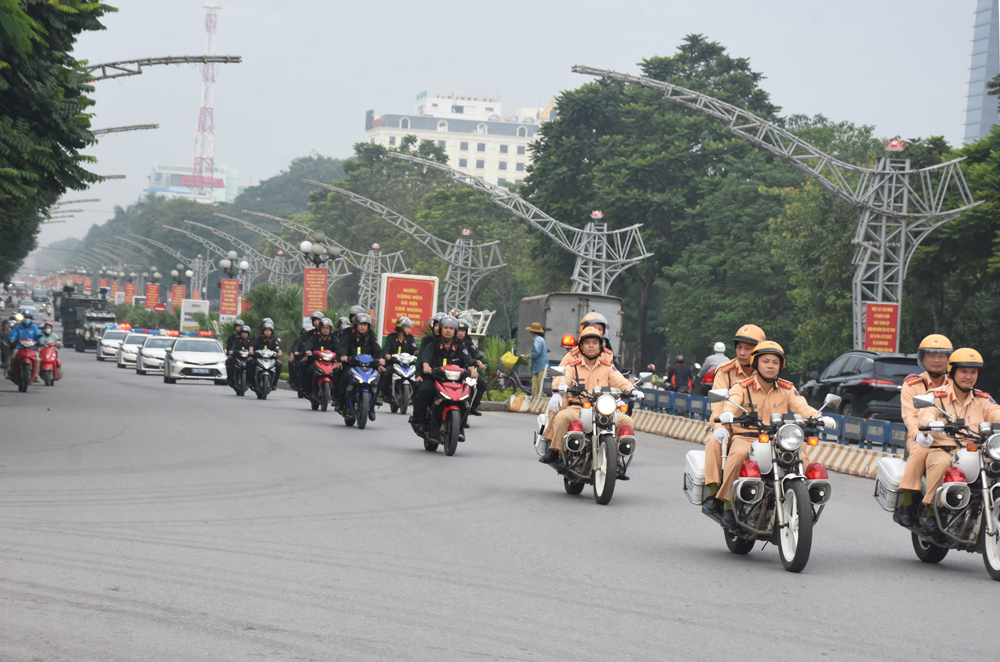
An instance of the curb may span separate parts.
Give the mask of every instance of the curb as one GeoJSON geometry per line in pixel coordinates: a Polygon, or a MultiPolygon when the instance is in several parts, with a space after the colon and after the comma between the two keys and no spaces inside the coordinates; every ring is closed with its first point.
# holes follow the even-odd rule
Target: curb
{"type": "MultiPolygon", "coordinates": [[[[872,479],[876,478],[878,461],[884,457],[901,458],[901,455],[821,441],[817,447],[809,450],[809,460],[813,462],[822,462],[827,469],[846,474],[872,479]]],[[[639,409],[633,412],[634,427],[638,430],[648,433],[703,445],[713,439],[710,425],[704,421],[639,409]]],[[[515,395],[510,398],[507,407],[508,412],[541,414],[549,402],[547,398],[529,398],[523,395],[515,395]]]]}

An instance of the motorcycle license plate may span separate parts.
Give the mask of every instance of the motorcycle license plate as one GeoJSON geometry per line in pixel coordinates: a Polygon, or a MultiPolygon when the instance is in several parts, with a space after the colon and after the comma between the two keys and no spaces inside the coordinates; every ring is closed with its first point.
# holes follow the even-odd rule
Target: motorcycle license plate
{"type": "Polygon", "coordinates": [[[192,373],[195,374],[209,374],[211,371],[208,369],[192,369],[192,373]]]}

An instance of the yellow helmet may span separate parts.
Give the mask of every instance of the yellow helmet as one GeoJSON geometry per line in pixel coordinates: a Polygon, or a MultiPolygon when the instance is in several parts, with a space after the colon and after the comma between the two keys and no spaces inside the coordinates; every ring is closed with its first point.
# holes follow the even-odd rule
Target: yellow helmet
{"type": "Polygon", "coordinates": [[[751,355],[752,359],[752,365],[756,370],[757,361],[760,356],[764,354],[773,354],[779,357],[782,370],[785,365],[785,355],[782,347],[777,343],[773,341],[767,341],[765,340],[757,344],[751,355]]]}
{"type": "Polygon", "coordinates": [[[598,339],[601,343],[603,348],[603,336],[598,330],[591,326],[587,326],[581,333],[577,343],[578,345],[582,345],[583,341],[588,338],[593,338],[598,339]]]}
{"type": "Polygon", "coordinates": [[[925,353],[934,352],[951,353],[953,349],[951,341],[943,335],[939,334],[931,334],[926,337],[919,343],[918,354],[922,356],[925,353]]]}
{"type": "Polygon", "coordinates": [[[605,330],[607,330],[609,325],[606,318],[602,314],[595,312],[589,312],[580,320],[580,328],[581,332],[585,327],[596,324],[600,324],[604,326],[605,330]]]}
{"type": "Polygon", "coordinates": [[[763,330],[758,326],[751,324],[746,324],[737,331],[733,339],[734,345],[741,342],[755,345],[766,340],[766,336],[763,330]]]}
{"type": "Polygon", "coordinates": [[[952,353],[950,357],[948,366],[949,374],[953,376],[956,368],[962,367],[977,368],[982,373],[984,363],[981,354],[977,351],[971,348],[960,348],[952,353]]]}

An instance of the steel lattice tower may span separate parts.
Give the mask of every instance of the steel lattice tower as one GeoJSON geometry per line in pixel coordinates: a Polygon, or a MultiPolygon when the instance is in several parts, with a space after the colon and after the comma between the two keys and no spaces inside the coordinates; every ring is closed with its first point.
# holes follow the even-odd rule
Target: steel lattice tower
{"type": "MultiPolygon", "coordinates": [[[[202,67],[202,76],[201,101],[198,125],[195,141],[193,183],[192,190],[201,195],[210,194],[214,177],[214,100],[215,62],[205,61],[202,67]]],[[[206,0],[202,7],[206,10],[205,25],[206,35],[205,56],[215,55],[215,40],[217,20],[217,12],[221,8],[216,0],[206,0]]]]}

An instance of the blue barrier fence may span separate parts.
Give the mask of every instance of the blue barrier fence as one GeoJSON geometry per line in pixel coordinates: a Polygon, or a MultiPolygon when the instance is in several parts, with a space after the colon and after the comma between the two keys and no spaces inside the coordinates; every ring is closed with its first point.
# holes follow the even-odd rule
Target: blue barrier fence
{"type": "MultiPolygon", "coordinates": [[[[821,436],[824,440],[841,444],[856,444],[861,448],[872,449],[879,446],[883,452],[901,452],[905,446],[906,430],[903,424],[879,420],[845,417],[833,414],[828,414],[839,424],[835,432],[824,432],[821,436]]],[[[642,409],[684,417],[707,421],[711,412],[711,407],[706,397],[651,389],[645,389],[645,399],[638,404],[642,409]]]]}

